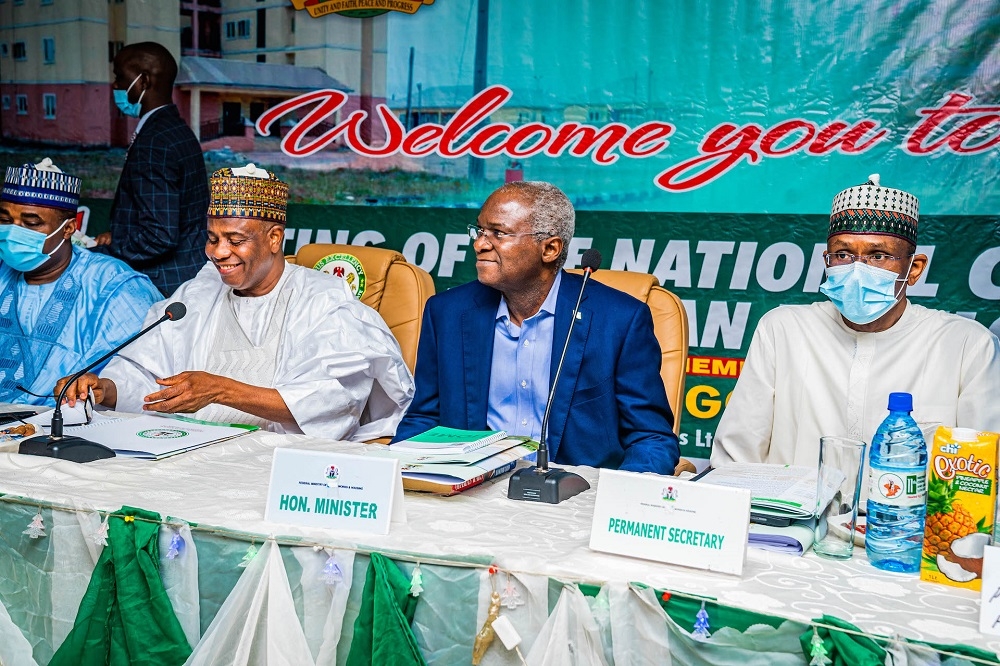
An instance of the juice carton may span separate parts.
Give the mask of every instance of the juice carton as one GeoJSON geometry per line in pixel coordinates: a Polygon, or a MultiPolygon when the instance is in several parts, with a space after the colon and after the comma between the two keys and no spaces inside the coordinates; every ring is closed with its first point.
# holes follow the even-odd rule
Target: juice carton
{"type": "Polygon", "coordinates": [[[920,576],[923,580],[977,590],[981,590],[984,549],[991,542],[997,493],[998,434],[963,428],[950,428],[942,426],[937,429],[928,453],[928,484],[927,507],[920,576]]]}

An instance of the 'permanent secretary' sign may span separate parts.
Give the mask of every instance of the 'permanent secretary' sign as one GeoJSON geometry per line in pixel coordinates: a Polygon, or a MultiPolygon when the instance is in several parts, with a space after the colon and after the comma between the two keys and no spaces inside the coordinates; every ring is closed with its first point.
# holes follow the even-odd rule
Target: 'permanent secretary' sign
{"type": "Polygon", "coordinates": [[[747,544],[750,503],[750,492],[743,489],[709,487],[669,477],[602,469],[600,473],[590,544],[591,549],[739,575],[742,571],[747,544]]]}

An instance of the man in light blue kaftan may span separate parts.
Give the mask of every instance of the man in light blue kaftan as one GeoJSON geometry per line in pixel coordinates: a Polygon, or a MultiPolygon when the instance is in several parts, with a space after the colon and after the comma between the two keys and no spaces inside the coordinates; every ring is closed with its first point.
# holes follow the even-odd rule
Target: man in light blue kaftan
{"type": "Polygon", "coordinates": [[[78,371],[140,330],[147,311],[161,297],[148,278],[117,260],[72,245],[80,188],[80,179],[62,172],[47,158],[38,164],[7,168],[0,200],[0,402],[55,406],[53,390],[58,379],[78,371]]]}

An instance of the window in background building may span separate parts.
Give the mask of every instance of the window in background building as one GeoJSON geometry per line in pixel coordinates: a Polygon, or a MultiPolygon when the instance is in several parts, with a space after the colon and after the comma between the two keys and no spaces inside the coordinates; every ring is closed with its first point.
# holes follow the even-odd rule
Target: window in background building
{"type": "Polygon", "coordinates": [[[14,42],[12,50],[13,52],[13,56],[15,60],[26,60],[26,55],[27,51],[25,42],[14,42]]]}
{"type": "Polygon", "coordinates": [[[193,41],[194,29],[192,10],[186,9],[182,6],[180,19],[181,43],[182,53],[186,55],[186,51],[193,48],[193,41]]]}
{"type": "Polygon", "coordinates": [[[244,19],[237,21],[228,21],[225,25],[226,39],[246,39],[250,37],[251,27],[251,23],[250,19],[244,19]]]}
{"type": "MultiPolygon", "coordinates": [[[[2,95],[2,110],[9,110],[11,105],[10,95],[6,95],[2,95]]],[[[0,0],[0,4],[3,4],[3,0],[0,0]]]]}
{"type": "Polygon", "coordinates": [[[262,115],[267,108],[267,104],[264,102],[251,102],[249,106],[249,118],[251,122],[256,123],[257,119],[262,115]]]}
{"type": "Polygon", "coordinates": [[[28,104],[27,95],[23,94],[17,94],[15,100],[16,98],[17,115],[27,115],[28,111],[28,104]]]}
{"type": "Polygon", "coordinates": [[[108,62],[113,62],[118,53],[124,48],[124,41],[108,41],[108,62]]]}
{"type": "Polygon", "coordinates": [[[43,56],[43,62],[46,64],[51,64],[55,63],[55,42],[54,38],[42,38],[43,56]]]}
{"type": "Polygon", "coordinates": [[[44,119],[56,119],[56,95],[52,93],[44,93],[43,97],[44,119]]]}
{"type": "Polygon", "coordinates": [[[244,133],[244,121],[242,113],[242,102],[222,102],[222,134],[225,136],[242,136],[244,133]]]}

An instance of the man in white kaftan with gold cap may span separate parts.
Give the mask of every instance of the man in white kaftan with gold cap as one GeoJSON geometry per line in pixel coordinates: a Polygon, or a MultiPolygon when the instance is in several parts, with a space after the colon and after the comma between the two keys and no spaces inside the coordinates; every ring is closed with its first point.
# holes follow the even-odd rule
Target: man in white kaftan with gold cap
{"type": "Polygon", "coordinates": [[[334,439],[368,439],[392,434],[413,394],[413,380],[401,357],[398,344],[377,312],[358,301],[344,280],[312,269],[286,264],[283,254],[287,185],[264,170],[250,165],[240,169],[221,169],[212,175],[206,253],[211,261],[193,279],[183,284],[170,299],[152,308],[146,319],[147,324],[158,318],[169,301],[184,302],[188,315],[170,326],[158,328],[120,352],[98,377],[87,375],[68,393],[75,398],[93,386],[96,401],[124,412],[150,411],[193,414],[196,419],[257,425],[278,433],[302,433],[334,439]]]}
{"type": "Polygon", "coordinates": [[[913,418],[927,431],[938,425],[1000,432],[1000,342],[988,329],[973,320],[913,303],[906,298],[906,286],[915,284],[929,262],[925,255],[916,254],[918,199],[903,191],[881,186],[876,174],[866,184],[844,190],[834,199],[826,250],[827,279],[820,289],[830,300],[806,305],[781,306],[765,314],[757,325],[740,378],[718,426],[711,458],[713,467],[731,462],[817,465],[820,436],[846,436],[870,443],[886,412],[889,392],[907,392],[913,395],[913,418]]]}

